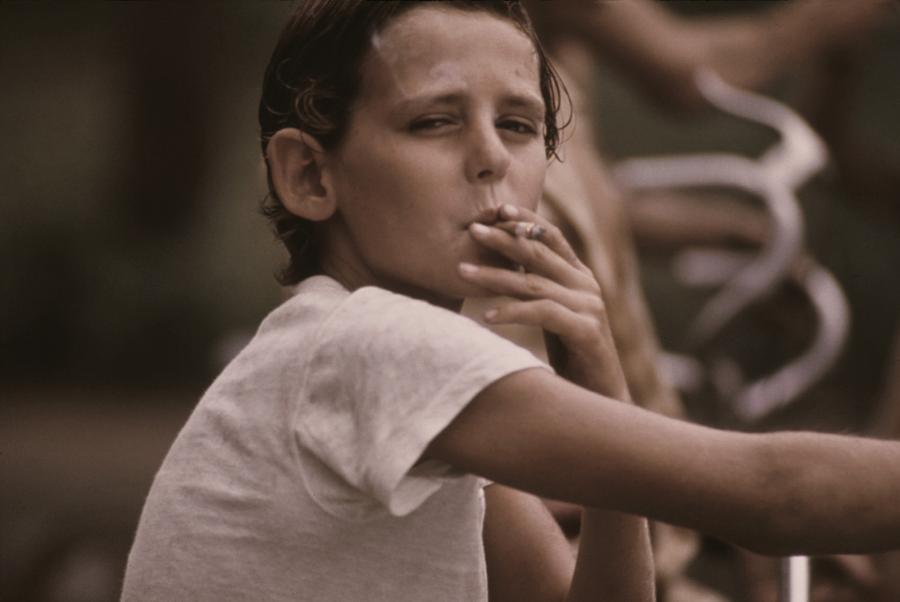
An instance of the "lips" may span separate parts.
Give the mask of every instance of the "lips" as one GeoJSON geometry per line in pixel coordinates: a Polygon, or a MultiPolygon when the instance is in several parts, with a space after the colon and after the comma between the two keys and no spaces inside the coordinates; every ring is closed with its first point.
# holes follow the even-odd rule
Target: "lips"
{"type": "Polygon", "coordinates": [[[499,221],[499,209],[495,207],[482,210],[472,219],[463,225],[463,229],[467,229],[473,223],[478,223],[490,226],[493,225],[499,221]]]}

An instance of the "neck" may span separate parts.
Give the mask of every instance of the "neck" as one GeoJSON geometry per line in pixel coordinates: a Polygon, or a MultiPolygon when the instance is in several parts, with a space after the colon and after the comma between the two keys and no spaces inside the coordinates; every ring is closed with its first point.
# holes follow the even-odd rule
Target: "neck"
{"type": "Polygon", "coordinates": [[[354,241],[347,235],[346,230],[341,224],[333,223],[321,240],[321,272],[338,282],[348,290],[353,291],[366,286],[376,286],[393,292],[424,301],[457,313],[462,310],[463,298],[447,298],[431,291],[399,282],[389,276],[380,273],[360,259],[362,255],[358,250],[354,241]]]}

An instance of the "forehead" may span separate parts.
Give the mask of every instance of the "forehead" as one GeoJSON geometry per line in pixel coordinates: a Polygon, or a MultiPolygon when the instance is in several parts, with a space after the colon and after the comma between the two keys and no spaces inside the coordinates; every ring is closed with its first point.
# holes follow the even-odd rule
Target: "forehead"
{"type": "Polygon", "coordinates": [[[444,87],[470,90],[480,84],[506,88],[503,92],[535,95],[540,99],[538,56],[531,40],[512,22],[483,11],[469,11],[440,7],[422,7],[410,10],[390,22],[372,37],[370,50],[363,63],[363,94],[371,99],[373,94],[382,100],[403,99],[444,87]]]}

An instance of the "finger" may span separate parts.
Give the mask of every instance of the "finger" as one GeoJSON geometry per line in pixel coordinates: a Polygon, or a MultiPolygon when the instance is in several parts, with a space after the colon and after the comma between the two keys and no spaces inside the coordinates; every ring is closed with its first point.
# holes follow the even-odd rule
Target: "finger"
{"type": "Polygon", "coordinates": [[[555,252],[541,242],[517,237],[498,227],[474,223],[469,228],[471,234],[476,241],[487,248],[504,256],[512,261],[525,267],[527,271],[542,275],[567,287],[582,288],[588,285],[586,274],[570,264],[555,252]]]}
{"type": "Polygon", "coordinates": [[[468,281],[495,295],[506,296],[522,300],[541,299],[549,299],[575,311],[585,310],[584,293],[562,286],[556,282],[539,274],[514,271],[490,266],[479,266],[467,263],[461,263],[459,267],[461,276],[468,281]]]}
{"type": "Polygon", "coordinates": [[[507,221],[495,225],[520,236],[524,234],[522,227],[514,224],[521,223],[534,223],[543,229],[539,236],[533,238],[541,241],[573,266],[579,267],[581,263],[568,241],[558,227],[542,216],[526,208],[506,204],[500,208],[500,217],[507,221]]]}
{"type": "Polygon", "coordinates": [[[597,323],[590,318],[573,311],[554,301],[547,299],[538,299],[526,301],[515,301],[498,305],[485,313],[485,320],[492,324],[515,324],[538,327],[555,334],[565,341],[578,341],[597,329],[597,323]]]}
{"type": "Polygon", "coordinates": [[[579,259],[559,228],[551,224],[545,226],[540,223],[532,221],[501,221],[492,225],[506,232],[517,238],[538,242],[543,244],[554,253],[563,259],[568,265],[582,272],[590,271],[579,259]]]}

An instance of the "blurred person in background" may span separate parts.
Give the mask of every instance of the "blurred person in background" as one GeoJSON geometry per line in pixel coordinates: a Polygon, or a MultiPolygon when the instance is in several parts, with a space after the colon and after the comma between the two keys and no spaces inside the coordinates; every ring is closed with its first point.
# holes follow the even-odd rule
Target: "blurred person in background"
{"type": "MultiPolygon", "coordinates": [[[[687,18],[678,16],[659,3],[646,0],[623,2],[529,2],[529,8],[573,99],[572,131],[560,150],[565,161],[550,166],[540,211],[563,230],[603,287],[617,348],[634,398],[637,404],[671,416],[684,416],[679,396],[657,371],[658,344],[640,287],[636,258],[630,229],[635,218],[637,231],[661,236],[666,242],[735,241],[758,244],[765,238],[765,218],[727,206],[721,207],[677,197],[678,209],[667,209],[667,203],[639,205],[644,211],[629,213],[598,152],[594,136],[597,120],[589,94],[597,60],[609,62],[665,109],[697,110],[706,105],[695,86],[694,75],[700,67],[710,68],[736,86],[763,90],[787,74],[809,67],[815,74],[804,109],[832,146],[839,147],[838,162],[850,182],[857,180],[858,170],[847,166],[848,142],[846,132],[849,92],[846,73],[827,68],[841,57],[858,55],[870,31],[883,19],[890,3],[884,0],[844,3],[801,0],[750,14],[723,17],[687,18]]],[[[715,599],[682,575],[698,549],[696,539],[686,532],[656,524],[656,558],[661,597],[670,600],[715,599]]],[[[750,594],[761,601],[773,596],[775,564],[746,557],[750,594]]],[[[857,576],[865,596],[870,594],[871,570],[848,561],[848,572],[857,576]]],[[[577,522],[577,510],[550,503],[562,524],[577,522]]],[[[532,348],[540,345],[532,338],[532,348]]]]}

